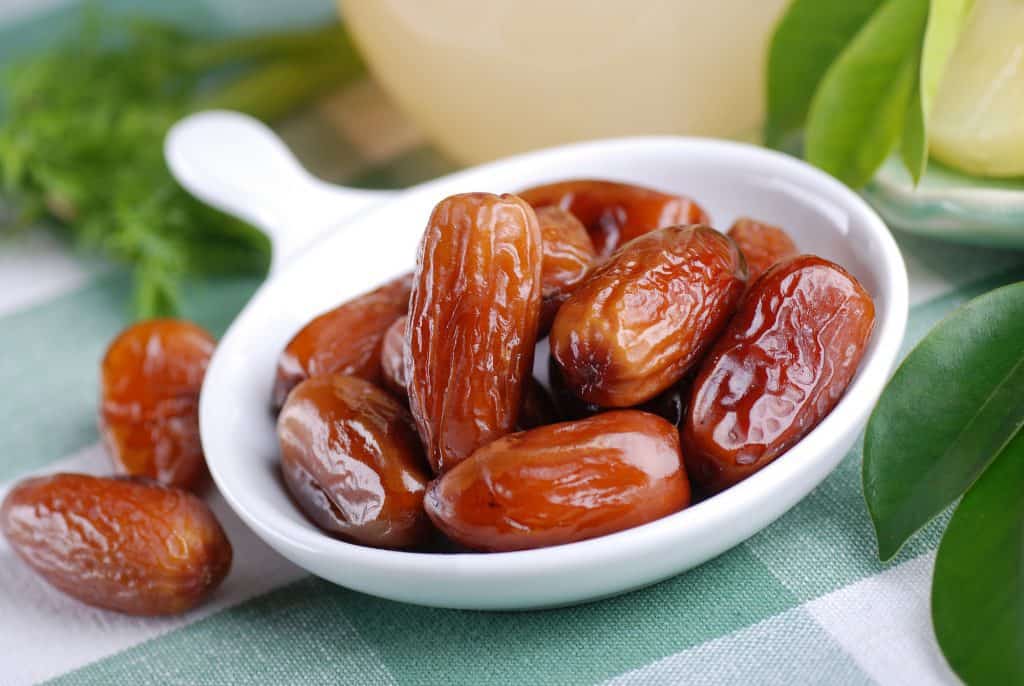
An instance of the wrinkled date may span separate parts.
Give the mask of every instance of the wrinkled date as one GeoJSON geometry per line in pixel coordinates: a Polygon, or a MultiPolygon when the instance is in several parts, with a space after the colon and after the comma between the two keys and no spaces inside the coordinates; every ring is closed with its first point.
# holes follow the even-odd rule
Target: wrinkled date
{"type": "Polygon", "coordinates": [[[542,238],[542,305],[538,336],[546,335],[561,304],[588,273],[596,258],[596,253],[591,240],[585,228],[572,214],[558,207],[551,206],[541,208],[536,211],[542,238]]]}
{"type": "Polygon", "coordinates": [[[630,407],[649,400],[679,380],[719,334],[735,308],[745,287],[746,271],[743,259],[734,243],[724,235],[705,226],[668,227],[647,234],[628,243],[580,284],[559,310],[549,337],[552,354],[561,370],[564,383],[579,399],[604,407],[630,407]]]}
{"type": "Polygon", "coordinates": [[[49,583],[65,593],[89,605],[135,615],[153,616],[181,613],[200,604],[221,582],[231,568],[232,548],[214,515],[201,500],[187,492],[146,481],[123,478],[102,478],[72,473],[25,479],[12,489],[0,507],[0,528],[16,553],[49,583]]]}
{"type": "Polygon", "coordinates": [[[589,232],[595,249],[599,255],[605,257],[613,253],[619,246],[649,231],[678,224],[710,224],[708,216],[697,203],[686,197],[668,194],[640,186],[616,182],[584,179],[565,181],[531,188],[521,192],[520,196],[535,207],[556,206],[568,211],[580,220],[589,232]]]}
{"type": "Polygon", "coordinates": [[[372,382],[381,380],[380,351],[385,334],[394,321],[407,312],[410,294],[411,275],[404,275],[370,292],[357,297],[315,318],[301,329],[286,346],[279,359],[272,400],[274,409],[280,409],[292,388],[307,378],[336,373],[358,376],[372,382]]]}
{"type": "Polygon", "coordinates": [[[145,321],[129,327],[112,342],[101,364],[99,423],[104,442],[118,472],[129,475],[149,477],[165,484],[186,488],[196,488],[205,481],[206,468],[199,437],[198,408],[200,390],[208,363],[215,347],[215,341],[204,329],[185,321],[165,319],[145,321]]]}
{"type": "Polygon", "coordinates": [[[410,406],[434,472],[440,473],[469,456],[478,447],[512,431],[517,421],[525,384],[531,372],[541,297],[541,236],[534,210],[516,196],[473,193],[451,196],[437,205],[431,216],[420,247],[409,314],[409,356],[407,364],[410,406]]]}
{"type": "Polygon", "coordinates": [[[683,443],[690,479],[708,492],[716,492],[742,480],[772,461],[806,434],[832,410],[854,375],[874,325],[873,301],[860,284],[842,268],[821,258],[804,254],[775,265],[752,286],[741,307],[700,368],[692,394],[689,413],[684,426],[683,443]]]}
{"type": "Polygon", "coordinates": [[[298,505],[313,522],[326,531],[365,545],[394,548],[415,545],[426,539],[431,528],[421,507],[429,473],[411,417],[405,408],[381,389],[357,377],[332,375],[313,378],[303,382],[292,391],[278,418],[278,434],[282,452],[282,471],[286,485],[298,505]]]}
{"type": "Polygon", "coordinates": [[[678,431],[661,418],[642,412],[626,410],[605,413],[581,421],[556,424],[507,436],[482,447],[429,486],[425,504],[428,515],[446,535],[465,546],[482,551],[507,551],[551,546],[591,538],[638,526],[680,510],[689,504],[689,486],[680,457],[678,431]]]}
{"type": "Polygon", "coordinates": [[[407,383],[405,375],[406,341],[406,329],[408,317],[404,315],[394,322],[388,329],[383,340],[381,351],[381,366],[382,380],[387,388],[405,403],[407,399],[407,383]]]}
{"type": "Polygon", "coordinates": [[[772,265],[784,259],[794,256],[798,253],[797,247],[789,235],[781,228],[748,218],[742,218],[737,220],[729,230],[727,235],[734,240],[745,258],[748,269],[748,283],[752,283],[772,265]]]}

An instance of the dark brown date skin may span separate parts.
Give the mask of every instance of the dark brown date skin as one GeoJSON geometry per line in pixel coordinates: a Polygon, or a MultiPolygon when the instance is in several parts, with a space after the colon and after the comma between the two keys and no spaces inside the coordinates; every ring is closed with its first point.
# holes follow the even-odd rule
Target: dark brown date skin
{"type": "Polygon", "coordinates": [[[279,358],[272,400],[273,408],[279,411],[292,388],[305,379],[334,373],[358,376],[375,383],[381,379],[381,347],[385,334],[394,321],[406,313],[408,308],[412,276],[408,274],[388,282],[374,290],[359,296],[315,318],[303,327],[289,342],[279,358]]]}
{"type": "Polygon", "coordinates": [[[693,390],[683,433],[684,452],[691,480],[710,494],[737,483],[767,465],[803,437],[827,415],[842,396],[858,366],[874,324],[874,307],[870,296],[854,277],[837,265],[817,256],[802,255],[778,263],[754,283],[740,308],[700,368],[693,390]]]}
{"type": "Polygon", "coordinates": [[[607,412],[584,420],[557,424],[509,435],[484,446],[430,485],[425,501],[426,512],[441,531],[460,544],[480,551],[507,551],[547,547],[596,537],[641,525],[685,508],[689,503],[690,491],[680,455],[678,432],[662,418],[635,410],[607,412]]]}
{"type": "Polygon", "coordinates": [[[199,436],[198,417],[199,395],[207,366],[216,344],[212,336],[199,326],[183,320],[159,319],[141,322],[126,329],[111,343],[101,363],[100,382],[99,426],[106,448],[118,473],[151,478],[165,484],[188,489],[199,489],[205,482],[207,472],[199,436]]]}
{"type": "Polygon", "coordinates": [[[798,248],[786,231],[779,227],[749,218],[739,218],[726,234],[737,244],[744,256],[748,267],[748,283],[752,283],[762,274],[775,263],[798,254],[798,248]]]}
{"type": "Polygon", "coordinates": [[[579,283],[584,279],[596,260],[596,252],[588,233],[579,220],[567,211],[555,206],[548,206],[536,210],[542,238],[542,304],[538,335],[542,337],[547,335],[559,307],[579,283]]]}
{"type": "Polygon", "coordinates": [[[646,402],[680,380],[715,340],[734,311],[746,283],[746,269],[740,251],[728,237],[706,226],[662,228],[631,241],[587,277],[560,308],[548,339],[567,388],[583,401],[605,407],[630,407],[646,402]]]}
{"type": "Polygon", "coordinates": [[[397,319],[388,329],[383,340],[381,351],[381,365],[382,381],[386,388],[404,403],[408,401],[405,363],[406,353],[406,329],[408,318],[406,314],[397,319]]]}
{"type": "Polygon", "coordinates": [[[0,507],[0,527],[14,551],[52,586],[86,604],[133,615],[150,616],[177,614],[199,605],[223,580],[231,567],[232,547],[212,512],[200,499],[186,491],[135,478],[103,478],[79,474],[60,474],[23,480],[10,491],[0,507]]]}
{"type": "Polygon", "coordinates": [[[696,202],[683,196],[673,195],[637,185],[602,180],[580,179],[559,182],[535,187],[523,191],[518,195],[536,208],[556,206],[568,211],[578,218],[588,231],[598,255],[604,257],[611,255],[618,247],[643,234],[663,227],[681,224],[710,224],[710,218],[696,202]]]}
{"type": "Polygon", "coordinates": [[[523,399],[515,429],[517,431],[528,430],[560,421],[560,417],[550,393],[535,378],[530,377],[524,389],[523,399]]]}
{"type": "Polygon", "coordinates": [[[330,375],[306,380],[293,389],[278,418],[278,433],[282,454],[282,471],[287,488],[302,511],[323,530],[347,540],[373,547],[396,548],[412,546],[427,541],[431,529],[421,506],[429,475],[411,416],[399,402],[371,383],[354,376],[330,375]]]}
{"type": "Polygon", "coordinates": [[[592,403],[588,403],[580,399],[567,385],[558,364],[553,357],[549,357],[548,369],[549,373],[549,384],[556,409],[562,420],[578,420],[587,418],[604,411],[604,408],[592,403]]]}
{"type": "Polygon", "coordinates": [[[471,193],[449,197],[438,204],[431,215],[420,246],[409,314],[409,353],[407,372],[410,406],[434,472],[441,473],[469,456],[475,449],[512,431],[516,425],[526,382],[530,377],[540,309],[542,252],[540,231],[534,210],[517,196],[471,193]]]}

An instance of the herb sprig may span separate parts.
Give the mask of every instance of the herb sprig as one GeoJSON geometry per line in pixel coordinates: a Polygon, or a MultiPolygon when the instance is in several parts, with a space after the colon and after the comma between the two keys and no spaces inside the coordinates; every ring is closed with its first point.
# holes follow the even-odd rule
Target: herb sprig
{"type": "Polygon", "coordinates": [[[52,50],[14,66],[7,75],[5,112],[0,128],[0,192],[17,213],[20,225],[46,217],[79,246],[134,268],[135,282],[134,312],[140,317],[173,314],[177,311],[179,286],[189,274],[264,271],[269,263],[269,242],[257,230],[198,203],[174,183],[162,157],[162,141],[171,124],[193,110],[218,107],[239,110],[271,121],[363,72],[361,64],[348,37],[339,25],[251,37],[205,40],[170,24],[89,14],[78,31],[52,50]]]}

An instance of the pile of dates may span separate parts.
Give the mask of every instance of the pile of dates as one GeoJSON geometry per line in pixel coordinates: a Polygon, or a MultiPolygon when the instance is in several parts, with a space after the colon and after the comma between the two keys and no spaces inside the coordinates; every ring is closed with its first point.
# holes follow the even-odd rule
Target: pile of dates
{"type": "Polygon", "coordinates": [[[851,274],[828,260],[800,253],[783,228],[741,218],[725,233],[714,230],[701,206],[688,198],[612,181],[573,180],[528,189],[516,195],[459,194],[439,202],[427,222],[415,270],[318,316],[295,335],[280,356],[274,389],[284,482],[297,506],[322,530],[353,543],[386,548],[437,549],[442,540],[476,551],[514,551],[568,543],[628,529],[671,514],[735,484],[772,462],[817,425],[838,402],[857,369],[875,321],[872,298],[851,274]],[[533,377],[535,351],[550,350],[548,385],[533,377]]]}

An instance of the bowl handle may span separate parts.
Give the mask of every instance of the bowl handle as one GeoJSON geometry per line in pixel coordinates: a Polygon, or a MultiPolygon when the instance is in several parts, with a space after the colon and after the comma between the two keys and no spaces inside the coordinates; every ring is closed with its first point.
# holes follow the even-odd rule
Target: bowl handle
{"type": "Polygon", "coordinates": [[[332,185],[314,177],[304,169],[279,137],[262,122],[238,112],[211,110],[190,115],[174,125],[167,134],[164,145],[165,158],[174,177],[191,194],[210,205],[255,225],[268,234],[273,246],[271,270],[275,270],[320,235],[390,196],[391,192],[351,189],[332,185]]]}

